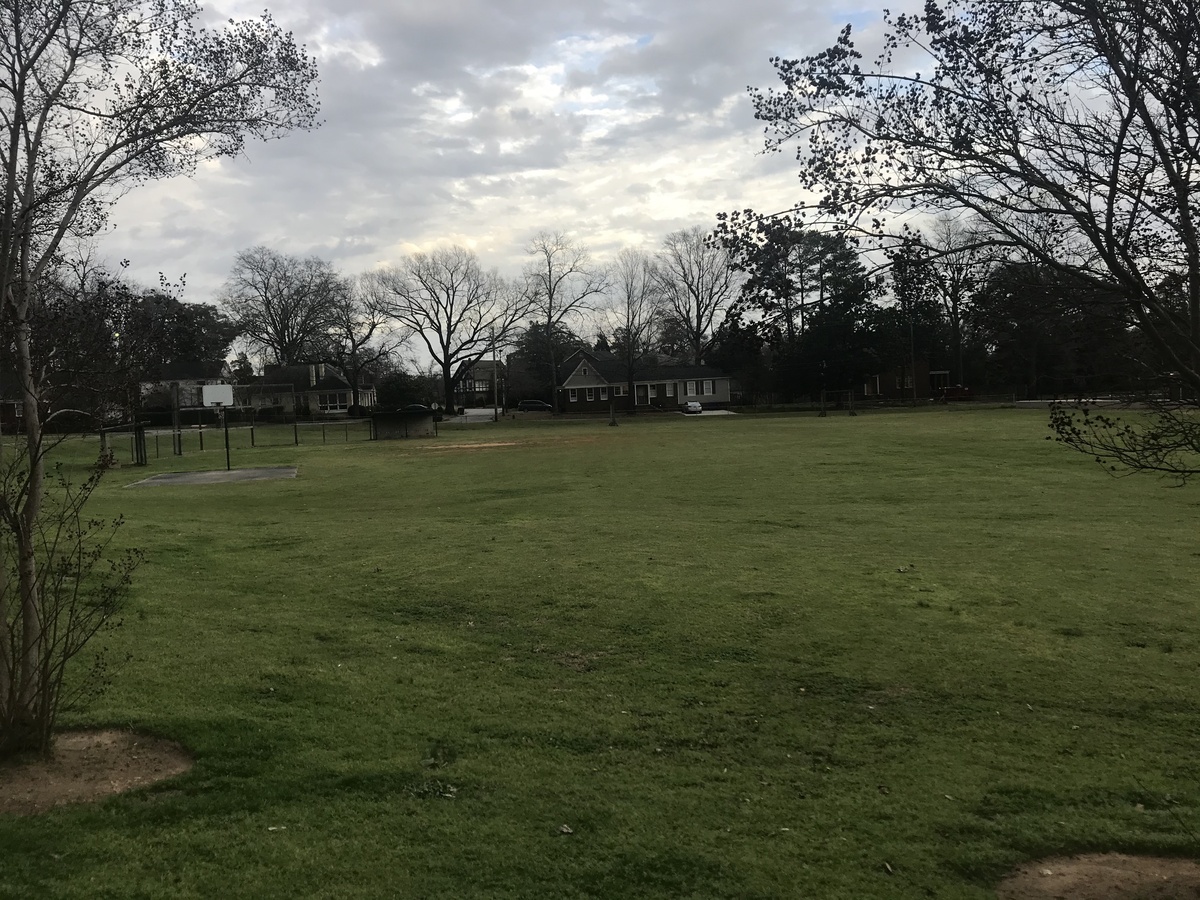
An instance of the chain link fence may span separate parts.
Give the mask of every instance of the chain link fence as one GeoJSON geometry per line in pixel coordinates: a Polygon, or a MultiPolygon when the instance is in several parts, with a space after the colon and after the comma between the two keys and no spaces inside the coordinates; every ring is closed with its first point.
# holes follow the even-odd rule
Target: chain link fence
{"type": "MultiPolygon", "coordinates": [[[[186,456],[198,453],[225,453],[225,428],[213,423],[200,426],[185,427],[176,432],[169,428],[146,426],[124,426],[106,429],[101,433],[100,440],[121,462],[144,464],[150,460],[173,456],[186,456]]],[[[352,443],[368,441],[374,438],[370,419],[339,419],[313,422],[230,424],[228,430],[230,451],[244,451],[270,447],[352,443]]]]}

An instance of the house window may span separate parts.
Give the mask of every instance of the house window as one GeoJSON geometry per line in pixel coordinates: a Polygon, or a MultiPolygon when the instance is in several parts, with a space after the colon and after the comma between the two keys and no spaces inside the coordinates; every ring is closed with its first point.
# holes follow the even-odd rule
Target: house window
{"type": "Polygon", "coordinates": [[[569,401],[573,403],[577,402],[578,396],[577,389],[569,389],[569,401]]]}
{"type": "Polygon", "coordinates": [[[714,381],[712,380],[703,380],[703,395],[708,396],[715,394],[714,381]]]}
{"type": "Polygon", "coordinates": [[[690,396],[694,396],[696,394],[694,381],[687,381],[685,387],[686,395],[690,396]]]}
{"type": "Polygon", "coordinates": [[[583,376],[587,376],[589,374],[588,369],[586,366],[582,368],[582,374],[583,376]]]}
{"type": "Polygon", "coordinates": [[[349,404],[349,394],[344,392],[339,393],[324,393],[318,395],[318,409],[322,412],[326,412],[347,411],[349,404]]]}
{"type": "Polygon", "coordinates": [[[594,389],[590,387],[586,389],[586,398],[588,401],[592,401],[595,399],[594,394],[594,389]]]}
{"type": "Polygon", "coordinates": [[[627,387],[624,385],[615,385],[614,388],[614,397],[622,397],[627,395],[627,387]]]}
{"type": "Polygon", "coordinates": [[[913,376],[910,374],[906,374],[904,378],[904,388],[912,388],[913,384],[913,376]]]}
{"type": "Polygon", "coordinates": [[[649,387],[649,397],[652,399],[656,399],[658,395],[657,392],[658,386],[655,384],[651,384],[649,387]]]}
{"type": "Polygon", "coordinates": [[[608,399],[608,388],[603,386],[599,388],[600,392],[600,398],[602,401],[608,399]]]}
{"type": "Polygon", "coordinates": [[[901,377],[898,374],[895,379],[895,386],[897,390],[901,389],[902,385],[901,377]]]}
{"type": "Polygon", "coordinates": [[[676,394],[676,385],[674,382],[666,383],[666,397],[674,397],[676,394]]]}

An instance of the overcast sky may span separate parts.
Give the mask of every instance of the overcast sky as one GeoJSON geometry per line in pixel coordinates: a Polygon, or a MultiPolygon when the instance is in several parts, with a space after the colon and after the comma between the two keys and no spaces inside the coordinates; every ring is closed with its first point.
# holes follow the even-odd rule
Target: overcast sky
{"type": "MultiPolygon", "coordinates": [[[[794,158],[787,154],[762,155],[762,125],[754,120],[746,87],[777,84],[769,58],[809,54],[831,44],[846,21],[871,34],[880,9],[867,0],[505,0],[269,0],[273,15],[318,58],[323,125],[273,142],[251,144],[242,158],[209,163],[194,177],[139,187],[120,201],[99,250],[109,260],[130,259],[133,278],[152,285],[161,270],[173,281],[186,272],[188,301],[213,301],[239,250],[260,244],[284,253],[325,257],[346,274],[356,274],[442,244],[462,243],[508,276],[520,272],[528,239],[541,230],[564,230],[605,260],[625,246],[656,247],[667,232],[692,225],[713,226],[717,212],[747,207],[765,211],[787,208],[799,197],[794,158]]],[[[221,0],[206,4],[205,16],[216,21],[261,13],[263,1],[221,0]]]]}

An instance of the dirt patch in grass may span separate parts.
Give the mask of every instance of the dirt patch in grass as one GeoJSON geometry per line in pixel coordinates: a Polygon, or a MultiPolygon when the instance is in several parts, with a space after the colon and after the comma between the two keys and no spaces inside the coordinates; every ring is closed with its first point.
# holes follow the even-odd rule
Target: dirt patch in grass
{"type": "Polygon", "coordinates": [[[997,900],[1058,900],[1063,897],[1072,900],[1191,900],[1200,897],[1200,863],[1184,859],[1132,856],[1120,854],[1096,854],[1064,858],[1048,859],[1023,866],[997,887],[997,900]]]}
{"type": "Polygon", "coordinates": [[[16,761],[0,766],[0,814],[30,815],[40,813],[62,804],[93,801],[115,794],[149,785],[185,772],[194,764],[191,756],[182,746],[167,740],[120,730],[62,732],[56,739],[52,758],[48,760],[34,759],[16,761]]]}
{"type": "Polygon", "coordinates": [[[483,442],[479,443],[458,444],[440,445],[428,445],[420,446],[419,449],[428,450],[471,449],[479,449],[497,447],[515,446],[518,442],[483,442]]]}
{"type": "Polygon", "coordinates": [[[289,466],[277,466],[224,470],[208,470],[188,472],[166,473],[152,476],[130,484],[125,487],[135,487],[214,484],[296,478],[297,468],[289,466]]]}

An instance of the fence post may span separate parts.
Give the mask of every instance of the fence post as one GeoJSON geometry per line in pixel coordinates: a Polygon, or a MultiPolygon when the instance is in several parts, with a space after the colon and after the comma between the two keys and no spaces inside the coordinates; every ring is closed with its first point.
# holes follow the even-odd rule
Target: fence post
{"type": "Polygon", "coordinates": [[[299,445],[298,428],[298,420],[293,420],[294,438],[294,444],[298,446],[299,445]]]}
{"type": "Polygon", "coordinates": [[[144,466],[148,464],[145,434],[145,425],[141,423],[135,423],[133,432],[134,448],[134,463],[139,466],[144,466]]]}
{"type": "Polygon", "coordinates": [[[322,444],[326,443],[326,425],[322,422],[322,444]]]}
{"type": "Polygon", "coordinates": [[[199,429],[199,448],[202,453],[204,449],[204,429],[202,424],[199,429]]]}
{"type": "Polygon", "coordinates": [[[344,423],[344,442],[348,442],[348,423],[344,423]]]}

